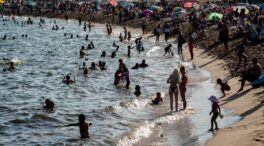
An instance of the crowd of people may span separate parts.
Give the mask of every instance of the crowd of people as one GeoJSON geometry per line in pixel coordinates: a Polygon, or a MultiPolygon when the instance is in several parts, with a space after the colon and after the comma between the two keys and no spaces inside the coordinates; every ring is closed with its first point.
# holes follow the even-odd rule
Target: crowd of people
{"type": "MultiPolygon", "coordinates": [[[[190,54],[190,60],[194,59],[194,48],[197,41],[205,38],[209,35],[205,33],[214,26],[217,26],[219,33],[219,39],[218,41],[224,45],[224,49],[223,56],[232,53],[229,45],[230,39],[230,27],[234,26],[237,32],[235,36],[244,40],[241,44],[237,45],[236,53],[238,57],[236,72],[241,75],[241,87],[239,92],[243,90],[246,81],[256,81],[262,74],[262,67],[257,58],[252,58],[253,67],[247,68],[247,61],[250,59],[246,52],[248,43],[249,44],[259,43],[261,39],[264,28],[264,20],[261,16],[261,10],[253,10],[246,14],[245,10],[235,10],[231,13],[225,12],[225,7],[217,7],[207,11],[203,11],[199,13],[195,10],[190,10],[188,22],[181,24],[173,22],[165,22],[163,25],[159,24],[154,28],[153,33],[156,38],[156,44],[158,45],[161,35],[164,35],[164,41],[169,44],[164,48],[165,52],[164,56],[167,54],[174,55],[172,45],[168,40],[174,36],[177,36],[177,52],[183,62],[184,61],[183,50],[187,42],[190,54]],[[225,14],[222,18],[218,17],[208,20],[208,15],[213,12],[223,13],[225,14]],[[240,65],[243,59],[244,61],[244,70],[239,72],[240,65]],[[183,24],[189,26],[185,28],[183,24]]],[[[169,85],[170,107],[170,111],[179,111],[178,100],[179,102],[178,96],[181,96],[184,111],[187,107],[186,92],[187,92],[188,78],[185,67],[181,66],[179,69],[175,69],[168,78],[167,82],[169,85]]],[[[78,11],[92,15],[98,11],[96,5],[84,5],[82,6],[62,3],[51,9],[47,9],[47,6],[43,7],[44,3],[39,3],[36,7],[36,11],[39,13],[45,13],[45,11],[54,11],[62,13],[66,11],[78,11]]],[[[139,12],[149,7],[144,3],[137,6],[137,15],[135,9],[115,7],[108,5],[103,5],[102,11],[106,10],[113,14],[113,20],[117,9],[119,9],[119,22],[128,21],[129,19],[142,17],[139,12]]],[[[130,73],[128,68],[122,59],[118,59],[119,66],[114,75],[114,85],[118,86],[125,80],[125,87],[127,90],[130,86],[130,73]]],[[[212,96],[208,99],[212,102],[212,110],[209,115],[213,114],[211,120],[211,126],[210,131],[214,130],[214,124],[217,131],[218,127],[216,120],[218,116],[223,117],[220,109],[218,97],[212,96]]],[[[69,126],[80,126],[81,139],[89,137],[88,128],[93,124],[85,122],[86,116],[80,113],[78,123],[66,125],[69,126]]],[[[87,67],[86,62],[83,62],[83,66],[78,69],[83,70],[83,74],[87,75],[90,71],[95,70],[99,67],[101,71],[106,70],[106,62],[99,61],[98,63],[92,62],[90,67],[87,67]]],[[[131,50],[135,47],[139,54],[145,50],[141,37],[135,39],[135,46],[128,45],[127,57],[131,57],[131,50]]],[[[126,41],[131,42],[132,33],[124,26],[124,32],[117,37],[121,44],[126,41]]],[[[172,12],[171,8],[167,8],[168,12],[164,11],[156,11],[149,17],[158,21],[167,15],[172,12]]],[[[79,54],[81,60],[83,58],[89,53],[85,52],[96,48],[93,42],[89,42],[86,47],[82,45],[79,54]]],[[[88,21],[78,18],[79,24],[85,32],[88,28],[92,32],[92,27],[93,17],[88,21]]],[[[217,78],[217,84],[221,85],[220,89],[224,97],[226,94],[225,92],[231,89],[227,82],[217,78]]],[[[146,35],[149,30],[147,20],[143,18],[141,27],[142,31],[142,35],[146,35]]],[[[145,62],[147,61],[143,59],[141,63],[137,63],[130,69],[136,69],[150,67],[152,67],[145,62]]],[[[161,104],[163,100],[160,92],[157,92],[155,98],[150,102],[154,105],[161,104]]],[[[49,111],[53,110],[55,104],[51,100],[46,99],[44,108],[49,111]]],[[[76,82],[74,77],[67,75],[63,78],[63,82],[68,85],[76,82]]],[[[106,34],[111,36],[113,30],[111,22],[107,22],[106,27],[106,34]]],[[[117,49],[111,53],[111,58],[115,58],[119,50],[119,46],[113,42],[113,46],[117,49]]],[[[15,71],[14,63],[10,62],[10,66],[2,71],[15,71]]],[[[137,96],[141,95],[140,85],[136,85],[134,94],[137,96]]],[[[60,29],[55,21],[52,30],[56,31],[60,29]]],[[[28,26],[34,23],[30,17],[27,22],[28,26]]],[[[107,52],[103,51],[100,57],[107,57],[107,52]]],[[[39,25],[45,23],[45,19],[41,19],[39,25]]],[[[2,41],[6,40],[8,36],[3,36],[2,41]]],[[[86,35],[85,40],[92,36],[86,35]]],[[[66,13],[65,20],[68,21],[68,17],[66,13]]],[[[69,36],[73,39],[73,33],[69,36]]],[[[19,14],[20,8],[16,9],[19,14]]],[[[23,35],[23,37],[27,37],[27,35],[23,35]]],[[[70,34],[63,34],[66,36],[70,34]]],[[[26,25],[24,22],[22,25],[26,25]]],[[[17,39],[13,37],[12,39],[17,39]]]]}

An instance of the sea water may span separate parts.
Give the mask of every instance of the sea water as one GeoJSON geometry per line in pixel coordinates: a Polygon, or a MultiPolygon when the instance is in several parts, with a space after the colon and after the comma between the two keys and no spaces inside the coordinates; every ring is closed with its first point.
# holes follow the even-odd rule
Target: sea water
{"type": "MultiPolygon", "coordinates": [[[[8,16],[0,19],[0,37],[7,35],[7,40],[0,40],[0,57],[9,58],[16,64],[16,69],[13,73],[0,71],[0,98],[1,102],[0,109],[0,145],[92,145],[97,146],[120,145],[133,145],[149,137],[157,126],[168,125],[176,126],[175,130],[168,129],[165,142],[170,145],[202,145],[212,135],[206,132],[210,125],[210,102],[206,99],[211,95],[221,96],[219,92],[211,82],[209,73],[194,66],[189,62],[182,62],[177,55],[171,56],[163,56],[166,43],[162,42],[157,47],[153,38],[143,37],[145,51],[139,54],[135,49],[131,49],[131,57],[127,58],[127,45],[134,45],[134,39],[140,36],[140,31],[128,28],[132,35],[132,41],[120,43],[118,37],[123,31],[122,27],[113,26],[113,32],[112,36],[107,36],[105,25],[95,23],[91,32],[84,32],[83,26],[79,26],[78,22],[73,20],[66,22],[62,20],[56,20],[56,24],[61,28],[57,31],[51,29],[55,25],[53,19],[45,19],[45,23],[40,27],[38,23],[40,18],[33,18],[33,25],[27,25],[21,26],[21,21],[25,22],[28,17],[15,17],[19,24],[14,23],[8,16]],[[170,114],[167,79],[174,69],[183,65],[186,67],[188,77],[187,98],[188,110],[170,114]],[[130,76],[131,84],[129,89],[124,89],[125,82],[121,82],[121,85],[117,87],[113,85],[115,72],[118,68],[118,59],[123,59],[128,68],[145,59],[149,67],[136,70],[130,70],[130,76]],[[65,125],[78,122],[78,114],[85,114],[88,121],[94,124],[89,128],[91,139],[80,139],[78,127],[66,127],[65,125]],[[89,71],[88,76],[84,76],[79,68],[84,61],[89,65],[93,62],[98,63],[99,59],[106,62],[107,70],[103,71],[99,70],[89,71]],[[96,48],[88,51],[88,55],[80,60],[79,51],[82,45],[86,46],[92,40],[96,48]],[[50,113],[43,111],[44,100],[48,98],[55,102],[55,111],[50,113]],[[154,107],[150,104],[156,92],[161,92],[165,103],[154,107]],[[70,85],[62,84],[62,78],[68,74],[75,77],[77,83],[70,85]],[[135,85],[141,85],[142,96],[136,98],[133,94],[135,85]],[[113,42],[120,46],[116,58],[110,58],[111,53],[117,48],[112,46],[113,42]],[[106,51],[107,57],[102,59],[100,56],[102,51],[106,51]],[[89,34],[89,41],[85,40],[85,34],[89,34]],[[11,20],[3,23],[2,19],[9,19],[11,20]],[[184,135],[187,130],[190,134],[184,135]],[[69,38],[72,33],[74,38],[69,38]],[[27,38],[21,36],[27,34],[27,38]],[[13,35],[16,39],[12,40],[13,35]]],[[[239,119],[231,116],[230,112],[226,113],[225,120],[219,122],[221,127],[239,119]]],[[[8,67],[6,60],[0,60],[0,69],[8,67]]],[[[173,50],[176,55],[176,46],[173,42],[173,50]]]]}

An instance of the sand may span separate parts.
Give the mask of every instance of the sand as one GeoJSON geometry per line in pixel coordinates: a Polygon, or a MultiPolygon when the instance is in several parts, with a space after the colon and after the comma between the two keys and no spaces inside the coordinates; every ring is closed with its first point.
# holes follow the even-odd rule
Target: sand
{"type": "MultiPolygon", "coordinates": [[[[249,83],[247,82],[243,92],[237,93],[240,87],[240,82],[238,81],[239,77],[232,78],[226,62],[222,60],[220,60],[213,56],[208,55],[207,53],[203,54],[204,50],[200,49],[196,49],[195,52],[197,54],[193,62],[196,65],[211,72],[214,79],[221,78],[227,80],[231,87],[231,91],[227,93],[225,97],[221,98],[221,102],[220,104],[222,108],[234,109],[236,115],[241,116],[241,120],[225,128],[220,127],[220,130],[215,133],[216,135],[212,139],[208,141],[206,145],[211,146],[253,146],[264,145],[264,113],[263,109],[264,101],[263,103],[264,95],[264,87],[253,89],[249,83]]],[[[218,123],[222,121],[218,119],[218,123]]]]}

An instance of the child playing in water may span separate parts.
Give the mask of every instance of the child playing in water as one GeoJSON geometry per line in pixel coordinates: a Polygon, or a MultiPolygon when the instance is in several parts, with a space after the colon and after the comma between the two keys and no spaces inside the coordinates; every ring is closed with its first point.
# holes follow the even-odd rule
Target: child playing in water
{"type": "Polygon", "coordinates": [[[77,117],[79,118],[79,122],[77,123],[66,125],[69,126],[79,126],[79,127],[81,138],[90,138],[89,131],[88,132],[90,125],[91,127],[92,123],[86,123],[85,120],[86,119],[85,115],[81,114],[77,117]]]}
{"type": "Polygon", "coordinates": [[[230,91],[231,88],[230,87],[227,83],[228,82],[223,82],[219,77],[217,80],[217,84],[218,84],[222,87],[220,88],[223,94],[223,97],[225,97],[225,91],[230,91]]]}
{"type": "Polygon", "coordinates": [[[64,83],[68,84],[75,83],[75,76],[73,81],[72,79],[71,81],[71,79],[69,75],[66,75],[63,80],[64,83]]]}
{"type": "Polygon", "coordinates": [[[218,130],[218,126],[216,120],[219,115],[222,117],[221,112],[220,106],[218,104],[219,101],[218,100],[215,96],[211,96],[207,99],[210,100],[212,103],[212,109],[210,113],[209,114],[210,116],[213,112],[213,114],[211,118],[211,129],[208,130],[210,131],[214,131],[213,126],[214,123],[215,125],[215,130],[218,130]]]}
{"type": "Polygon", "coordinates": [[[152,101],[153,105],[156,105],[160,103],[161,102],[163,102],[161,95],[161,93],[159,92],[156,93],[156,98],[153,100],[152,101]]]}
{"type": "Polygon", "coordinates": [[[141,94],[140,87],[141,86],[137,85],[135,87],[135,92],[133,93],[137,96],[140,96],[141,94]]]}

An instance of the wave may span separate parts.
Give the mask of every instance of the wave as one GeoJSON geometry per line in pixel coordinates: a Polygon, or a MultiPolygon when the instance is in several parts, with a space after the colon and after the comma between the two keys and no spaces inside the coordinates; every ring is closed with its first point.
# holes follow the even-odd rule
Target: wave
{"type": "Polygon", "coordinates": [[[114,105],[106,107],[105,110],[106,111],[112,112],[124,109],[141,109],[145,107],[151,103],[149,98],[139,97],[135,97],[127,101],[123,101],[118,104],[119,105],[114,105]]]}
{"type": "Polygon", "coordinates": [[[191,108],[188,108],[188,109],[177,112],[172,113],[168,113],[164,114],[157,118],[151,121],[145,121],[142,123],[138,125],[141,125],[134,128],[128,133],[116,142],[116,145],[119,146],[131,146],[137,142],[143,139],[148,137],[152,134],[153,130],[151,129],[155,128],[155,126],[159,125],[163,125],[175,123],[175,122],[196,112],[196,110],[191,108]]]}

